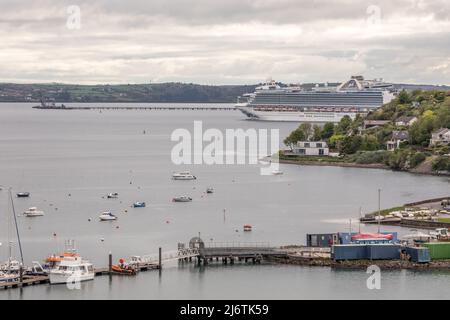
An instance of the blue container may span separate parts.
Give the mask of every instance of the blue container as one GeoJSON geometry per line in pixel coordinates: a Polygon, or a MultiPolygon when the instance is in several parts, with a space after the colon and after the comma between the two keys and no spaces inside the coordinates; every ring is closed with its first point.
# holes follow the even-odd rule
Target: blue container
{"type": "Polygon", "coordinates": [[[375,260],[387,260],[400,259],[400,245],[390,244],[367,244],[367,255],[368,259],[375,260]]]}
{"type": "Polygon", "coordinates": [[[333,239],[338,237],[337,236],[337,235],[333,233],[329,233],[331,234],[307,234],[306,238],[307,246],[310,247],[331,247],[333,243],[333,239]]]}
{"type": "Polygon", "coordinates": [[[408,247],[405,249],[407,254],[409,255],[412,262],[421,263],[426,263],[431,261],[429,248],[424,247],[408,247]]]}
{"type": "Polygon", "coordinates": [[[339,234],[338,232],[339,242],[341,244],[350,244],[351,242],[351,236],[355,234],[356,233],[346,233],[340,232],[339,234]]]}
{"type": "Polygon", "coordinates": [[[332,248],[332,259],[336,261],[343,260],[358,260],[367,259],[367,252],[366,245],[352,244],[342,244],[340,245],[333,245],[332,248]]]}

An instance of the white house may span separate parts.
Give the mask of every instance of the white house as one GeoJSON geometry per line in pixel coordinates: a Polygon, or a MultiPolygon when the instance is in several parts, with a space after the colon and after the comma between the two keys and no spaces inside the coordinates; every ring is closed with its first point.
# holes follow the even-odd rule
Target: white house
{"type": "Polygon", "coordinates": [[[399,148],[400,144],[400,143],[404,142],[409,141],[409,135],[408,131],[393,131],[392,134],[391,138],[386,143],[387,150],[392,151],[399,148]]]}
{"type": "Polygon", "coordinates": [[[430,140],[430,146],[432,146],[438,144],[449,144],[450,142],[450,129],[446,128],[441,128],[436,131],[432,133],[432,137],[430,140]]]}
{"type": "Polygon", "coordinates": [[[298,155],[313,156],[323,156],[321,155],[328,156],[329,154],[329,148],[326,142],[320,141],[298,141],[297,144],[292,147],[292,154],[298,155]]]}
{"type": "Polygon", "coordinates": [[[395,121],[395,125],[398,126],[409,126],[413,124],[413,123],[417,121],[417,117],[413,116],[401,116],[395,121]]]}

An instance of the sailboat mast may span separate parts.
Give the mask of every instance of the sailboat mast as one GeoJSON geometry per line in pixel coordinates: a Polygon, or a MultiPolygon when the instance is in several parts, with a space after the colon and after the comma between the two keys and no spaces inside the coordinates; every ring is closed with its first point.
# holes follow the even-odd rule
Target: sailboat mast
{"type": "Polygon", "coordinates": [[[19,233],[17,221],[14,204],[12,195],[11,190],[12,189],[9,189],[9,193],[11,202],[13,215],[14,219],[15,225],[18,241],[18,242],[20,253],[22,265],[23,265],[24,262],[23,257],[23,253],[20,239],[20,235],[19,233]]]}

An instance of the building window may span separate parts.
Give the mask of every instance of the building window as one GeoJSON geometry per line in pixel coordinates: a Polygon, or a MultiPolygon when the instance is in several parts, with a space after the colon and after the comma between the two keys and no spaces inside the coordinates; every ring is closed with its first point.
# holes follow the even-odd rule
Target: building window
{"type": "Polygon", "coordinates": [[[324,155],[324,149],[319,149],[319,155],[324,155]]]}
{"type": "Polygon", "coordinates": [[[310,143],[305,143],[304,146],[306,148],[310,148],[310,143]]]}
{"type": "Polygon", "coordinates": [[[298,153],[301,154],[305,154],[305,152],[306,154],[305,149],[298,149],[298,153]]]}
{"type": "Polygon", "coordinates": [[[322,143],[316,143],[316,147],[318,148],[322,148],[322,143]]]}

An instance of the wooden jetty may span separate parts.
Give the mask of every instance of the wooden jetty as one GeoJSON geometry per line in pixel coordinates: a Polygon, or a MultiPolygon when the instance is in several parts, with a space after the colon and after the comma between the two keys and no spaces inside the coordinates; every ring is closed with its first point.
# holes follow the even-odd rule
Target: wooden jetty
{"type": "Polygon", "coordinates": [[[34,106],[33,108],[37,109],[50,110],[121,110],[152,111],[161,110],[174,111],[178,110],[201,111],[232,111],[239,110],[234,107],[219,107],[197,106],[177,106],[153,106],[149,107],[141,106],[96,106],[76,106],[72,107],[68,106],[61,107],[61,106],[54,107],[50,106],[34,106]]]}
{"type": "Polygon", "coordinates": [[[49,277],[47,276],[28,276],[24,275],[22,280],[9,282],[0,283],[0,289],[18,288],[28,286],[47,283],[49,282],[49,277]]]}

